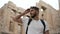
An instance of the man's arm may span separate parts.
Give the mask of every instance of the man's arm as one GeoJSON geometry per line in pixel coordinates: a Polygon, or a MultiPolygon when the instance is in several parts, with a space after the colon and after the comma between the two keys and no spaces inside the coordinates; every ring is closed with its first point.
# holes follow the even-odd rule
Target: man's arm
{"type": "Polygon", "coordinates": [[[45,34],[49,34],[49,27],[47,21],[44,20],[46,26],[45,30],[45,34]]]}
{"type": "Polygon", "coordinates": [[[28,10],[25,10],[25,12],[21,14],[16,16],[17,17],[12,17],[14,21],[19,22],[23,23],[22,22],[21,16],[22,16],[30,12],[30,9],[26,9],[28,10]]]}
{"type": "Polygon", "coordinates": [[[49,30],[48,30],[44,32],[46,33],[44,34],[49,34],[49,30]]]}

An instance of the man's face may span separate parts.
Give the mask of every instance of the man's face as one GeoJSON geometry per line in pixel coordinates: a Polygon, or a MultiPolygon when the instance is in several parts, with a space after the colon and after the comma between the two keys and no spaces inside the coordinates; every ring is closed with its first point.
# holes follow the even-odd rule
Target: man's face
{"type": "Polygon", "coordinates": [[[36,10],[34,9],[30,9],[30,15],[32,16],[36,15],[36,10]]]}

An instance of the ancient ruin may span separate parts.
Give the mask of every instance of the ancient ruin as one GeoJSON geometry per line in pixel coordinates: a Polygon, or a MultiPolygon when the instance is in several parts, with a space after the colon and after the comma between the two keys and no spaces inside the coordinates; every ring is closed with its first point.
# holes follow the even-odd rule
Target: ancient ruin
{"type": "Polygon", "coordinates": [[[40,18],[42,18],[42,13],[44,16],[43,15],[44,20],[46,20],[47,21],[50,29],[48,30],[50,30],[50,34],[58,34],[60,31],[59,32],[60,28],[60,24],[59,26],[60,19],[58,14],[58,10],[54,9],[53,7],[41,0],[42,1],[40,1],[35,5],[40,8],[40,18]]]}
{"type": "MultiPolygon", "coordinates": [[[[11,16],[15,16],[20,14],[24,12],[25,9],[21,8],[22,7],[17,7],[13,2],[9,1],[8,3],[4,4],[5,5],[1,7],[0,10],[0,34],[25,34],[24,30],[23,23],[19,23],[14,21],[13,20],[11,16]]],[[[50,34],[60,34],[60,0],[59,1],[59,10],[54,9],[53,7],[41,0],[41,2],[40,0],[37,4],[36,2],[36,6],[40,8],[40,14],[39,15],[40,19],[43,19],[47,21],[49,26],[50,34]]],[[[29,15],[28,13],[27,15],[29,15]]]]}

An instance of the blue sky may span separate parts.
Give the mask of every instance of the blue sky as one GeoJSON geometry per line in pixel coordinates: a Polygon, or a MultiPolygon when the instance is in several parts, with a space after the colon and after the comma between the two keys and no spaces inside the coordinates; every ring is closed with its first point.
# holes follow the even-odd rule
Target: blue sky
{"type": "MultiPolygon", "coordinates": [[[[11,1],[19,7],[21,7],[25,9],[29,8],[31,6],[35,6],[37,1],[38,2],[40,1],[38,0],[0,0],[0,8],[6,3],[9,1],[11,1]]],[[[49,4],[54,8],[58,10],[59,9],[58,0],[42,0],[45,2],[49,4]]]]}

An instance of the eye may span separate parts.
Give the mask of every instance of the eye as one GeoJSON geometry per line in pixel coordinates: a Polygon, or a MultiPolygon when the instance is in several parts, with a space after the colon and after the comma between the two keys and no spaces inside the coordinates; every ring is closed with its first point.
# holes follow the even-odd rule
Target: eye
{"type": "Polygon", "coordinates": [[[33,11],[35,10],[30,10],[33,11]]]}

